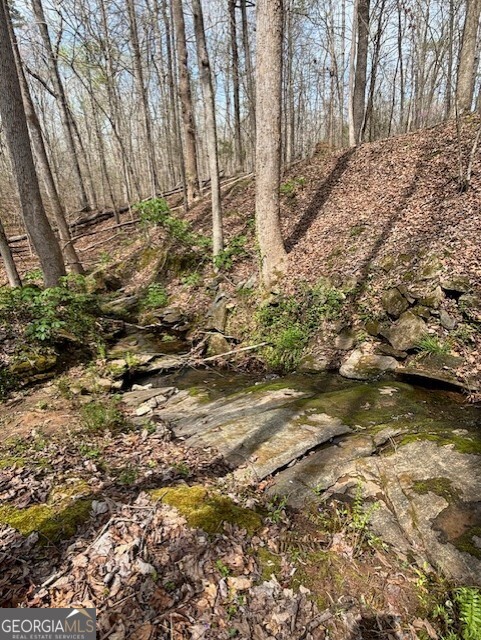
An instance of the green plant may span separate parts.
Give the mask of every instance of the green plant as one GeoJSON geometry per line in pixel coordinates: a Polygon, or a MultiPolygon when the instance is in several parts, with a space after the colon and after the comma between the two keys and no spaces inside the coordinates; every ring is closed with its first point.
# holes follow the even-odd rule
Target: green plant
{"type": "Polygon", "coordinates": [[[93,401],[83,406],[81,410],[81,419],[83,428],[90,433],[100,433],[107,430],[114,431],[121,431],[126,425],[125,418],[116,401],[104,402],[93,401]]]}
{"type": "Polygon", "coordinates": [[[449,354],[451,349],[449,344],[441,341],[438,337],[425,334],[419,341],[416,348],[418,352],[423,354],[430,355],[437,355],[441,356],[449,354]]]}
{"type": "Polygon", "coordinates": [[[189,477],[191,472],[189,466],[184,462],[178,462],[180,463],[175,463],[172,465],[173,469],[177,472],[177,474],[183,477],[183,478],[187,478],[189,477]]]}
{"type": "Polygon", "coordinates": [[[111,260],[112,259],[110,253],[106,251],[103,251],[100,255],[100,264],[104,266],[106,266],[111,260]]]}
{"type": "Polygon", "coordinates": [[[462,640],[479,640],[481,637],[481,589],[470,587],[462,587],[455,590],[454,595],[454,599],[457,606],[461,634],[462,640]]]}
{"type": "Polygon", "coordinates": [[[292,198],[296,196],[299,187],[303,187],[305,185],[306,181],[304,177],[294,178],[290,179],[284,183],[280,187],[280,194],[292,198]]]}
{"type": "Polygon", "coordinates": [[[67,278],[62,280],[59,286],[45,289],[32,285],[12,289],[3,287],[0,291],[0,325],[9,330],[14,330],[20,343],[48,343],[53,343],[69,336],[79,339],[85,339],[89,334],[93,339],[93,332],[97,308],[95,298],[83,291],[74,290],[79,288],[79,281],[67,278]]]}
{"type": "Polygon", "coordinates": [[[151,283],[147,288],[141,303],[142,308],[145,310],[152,310],[164,307],[168,304],[168,295],[163,285],[159,283],[151,283]]]}
{"type": "Polygon", "coordinates": [[[33,284],[41,284],[43,280],[43,275],[41,269],[33,269],[26,272],[23,278],[24,285],[33,284]]]}
{"type": "Polygon", "coordinates": [[[165,199],[161,198],[152,198],[152,199],[139,203],[133,206],[133,210],[138,213],[142,226],[146,227],[159,225],[163,222],[166,216],[170,213],[170,209],[165,199]]]}
{"type": "Polygon", "coordinates": [[[280,296],[275,303],[267,304],[260,308],[255,317],[259,342],[269,342],[263,353],[264,357],[268,365],[273,368],[285,372],[295,370],[299,363],[304,350],[324,319],[335,318],[338,314],[345,298],[343,292],[321,281],[312,288],[304,284],[300,285],[294,295],[280,296]]]}
{"type": "Polygon", "coordinates": [[[215,565],[221,576],[225,578],[230,576],[231,571],[230,570],[222,561],[223,560],[218,559],[217,561],[216,559],[215,565]]]}
{"type": "Polygon", "coordinates": [[[203,248],[211,247],[211,239],[205,236],[193,232],[190,223],[171,214],[168,204],[163,198],[155,198],[150,200],[136,204],[133,208],[139,215],[142,226],[147,229],[154,226],[161,226],[166,230],[170,237],[176,239],[184,244],[197,246],[203,248]]]}
{"type": "Polygon", "coordinates": [[[118,478],[119,484],[126,486],[130,486],[134,484],[138,478],[139,474],[138,475],[138,470],[130,465],[120,470],[118,474],[118,478]]]}
{"type": "Polygon", "coordinates": [[[272,500],[268,504],[269,515],[269,519],[272,523],[277,524],[281,522],[285,519],[285,509],[287,505],[287,497],[274,496],[272,500]]]}
{"type": "Polygon", "coordinates": [[[79,451],[82,456],[88,459],[99,459],[102,453],[100,449],[91,445],[82,442],[79,446],[79,451]]]}
{"type": "Polygon", "coordinates": [[[193,273],[183,276],[181,280],[183,286],[188,287],[196,287],[201,283],[202,279],[201,275],[197,272],[193,272],[193,273]]]}
{"type": "Polygon", "coordinates": [[[244,235],[238,235],[233,237],[225,249],[216,256],[214,258],[214,265],[217,269],[224,270],[230,270],[234,263],[234,259],[237,257],[242,257],[248,254],[245,248],[247,241],[247,237],[244,235]]]}

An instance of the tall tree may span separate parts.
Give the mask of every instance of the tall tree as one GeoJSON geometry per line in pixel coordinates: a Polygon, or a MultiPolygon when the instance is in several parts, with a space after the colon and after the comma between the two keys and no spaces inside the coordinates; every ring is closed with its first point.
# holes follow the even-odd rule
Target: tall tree
{"type": "Polygon", "coordinates": [[[0,112],[11,157],[19,194],[25,226],[39,259],[46,287],[58,285],[59,278],[65,274],[65,268],[59,244],[46,216],[42,201],[29,138],[28,128],[8,25],[6,0],[0,0],[0,112]]]}
{"type": "Polygon", "coordinates": [[[280,202],[279,197],[281,157],[282,53],[283,31],[283,0],[257,0],[257,16],[256,127],[257,131],[256,152],[256,227],[260,253],[262,282],[266,288],[270,288],[279,278],[287,266],[287,257],[280,226],[280,202]]]}
{"type": "Polygon", "coordinates": [[[349,123],[350,127],[350,143],[352,146],[360,143],[361,139],[361,135],[365,114],[368,51],[369,35],[370,0],[356,0],[356,6],[353,18],[353,44],[357,35],[355,72],[352,63],[352,52],[351,55],[351,93],[350,97],[351,103],[351,115],[349,123]]]}
{"type": "Polygon", "coordinates": [[[234,161],[237,168],[243,168],[243,152],[241,128],[240,103],[240,89],[239,66],[239,55],[237,39],[236,6],[236,0],[228,0],[230,31],[231,54],[232,66],[233,92],[234,102],[234,161]]]}
{"type": "Polygon", "coordinates": [[[32,0],[32,6],[44,47],[46,57],[59,107],[61,117],[70,161],[75,177],[79,191],[81,204],[81,208],[86,210],[90,209],[89,201],[80,166],[80,163],[74,139],[75,131],[75,126],[67,99],[56,56],[54,52],[42,3],[42,0],[32,0]]]}
{"type": "Polygon", "coordinates": [[[131,43],[133,55],[133,65],[138,94],[141,107],[146,139],[146,151],[149,165],[150,181],[152,195],[158,195],[160,188],[156,166],[155,149],[152,132],[152,127],[151,118],[146,87],[145,85],[138,31],[135,7],[133,0],[127,0],[127,6],[129,21],[131,43]]]}
{"type": "Polygon", "coordinates": [[[33,149],[42,177],[62,243],[62,249],[68,264],[75,273],[82,274],[84,271],[72,241],[70,230],[67,222],[65,210],[60,198],[46,150],[39,119],[35,110],[23,67],[15,35],[9,13],[7,15],[8,23],[22,96],[33,149]]]}
{"type": "Polygon", "coordinates": [[[192,0],[197,53],[200,81],[202,89],[205,107],[206,137],[211,185],[212,216],[213,222],[213,255],[218,256],[223,249],[222,213],[217,140],[217,131],[215,107],[215,97],[213,87],[210,63],[206,40],[201,0],[192,0]]]}
{"type": "Polygon", "coordinates": [[[190,76],[188,66],[188,55],[185,31],[185,23],[182,2],[182,0],[173,0],[172,4],[178,63],[179,87],[179,93],[184,131],[184,154],[188,205],[190,206],[197,196],[199,183],[197,164],[197,149],[195,133],[194,112],[190,82],[190,76]]]}
{"type": "Polygon", "coordinates": [[[466,0],[466,14],[463,32],[458,71],[458,75],[456,96],[458,109],[461,113],[470,111],[472,106],[474,92],[476,68],[478,63],[477,52],[477,39],[479,28],[481,9],[481,0],[466,0]]]}

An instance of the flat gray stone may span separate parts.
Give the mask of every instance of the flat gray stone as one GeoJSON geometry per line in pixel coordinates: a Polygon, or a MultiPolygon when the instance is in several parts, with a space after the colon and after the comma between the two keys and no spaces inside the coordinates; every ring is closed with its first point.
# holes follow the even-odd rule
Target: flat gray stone
{"type": "Polygon", "coordinates": [[[207,391],[196,391],[195,396],[186,391],[182,391],[169,401],[166,405],[158,414],[163,420],[173,424],[174,435],[181,437],[188,437],[234,421],[248,417],[261,415],[266,411],[290,405],[302,398],[308,398],[314,394],[288,388],[266,391],[255,391],[231,395],[215,401],[210,401],[207,391]]]}
{"type": "Polygon", "coordinates": [[[321,494],[334,484],[339,478],[343,477],[353,461],[371,455],[375,450],[375,445],[371,437],[361,435],[348,438],[336,445],[330,446],[315,452],[298,463],[284,470],[275,477],[273,485],[269,489],[269,494],[285,496],[289,504],[294,507],[301,507],[307,503],[319,502],[321,494]]]}

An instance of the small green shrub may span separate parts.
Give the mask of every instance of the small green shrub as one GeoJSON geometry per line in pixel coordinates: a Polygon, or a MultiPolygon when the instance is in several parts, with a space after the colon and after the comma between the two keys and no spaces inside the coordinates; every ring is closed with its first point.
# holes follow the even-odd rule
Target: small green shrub
{"type": "Polygon", "coordinates": [[[182,277],[181,281],[184,287],[196,287],[201,283],[202,279],[201,275],[197,272],[196,272],[189,274],[182,277]]]}
{"type": "Polygon", "coordinates": [[[233,266],[235,258],[247,256],[247,252],[245,248],[247,241],[247,237],[244,235],[238,235],[233,237],[227,247],[218,255],[214,257],[214,266],[220,270],[230,270],[233,266]]]}
{"type": "Polygon", "coordinates": [[[201,248],[206,248],[210,247],[212,243],[210,238],[194,232],[188,222],[177,217],[171,214],[168,204],[163,198],[155,198],[150,200],[136,204],[133,208],[139,215],[142,226],[146,229],[157,226],[161,226],[166,230],[170,237],[190,246],[197,246],[201,248]]]}
{"type": "Polygon", "coordinates": [[[148,286],[143,298],[141,305],[144,310],[152,310],[165,307],[168,303],[168,295],[163,285],[159,283],[153,283],[148,286]]]}
{"type": "Polygon", "coordinates": [[[294,295],[280,297],[275,304],[270,304],[262,307],[256,314],[256,322],[258,329],[258,340],[270,343],[264,350],[263,355],[268,365],[273,368],[285,372],[295,370],[310,339],[318,329],[323,320],[336,318],[345,298],[341,291],[332,287],[324,282],[320,282],[312,288],[302,284],[294,295]]]}
{"type": "Polygon", "coordinates": [[[121,431],[126,425],[125,417],[119,408],[117,402],[104,402],[94,401],[83,406],[81,410],[81,419],[83,428],[90,433],[101,433],[107,430],[114,431],[121,431]]]}
{"type": "Polygon", "coordinates": [[[423,354],[430,355],[440,355],[438,356],[448,355],[450,352],[450,345],[442,341],[435,336],[425,335],[419,341],[417,347],[417,351],[423,354]]]}
{"type": "Polygon", "coordinates": [[[93,338],[94,332],[95,317],[97,310],[95,297],[86,293],[84,287],[84,280],[82,276],[63,278],[59,286],[45,289],[32,285],[12,289],[6,287],[0,288],[0,325],[8,331],[14,331],[20,344],[31,343],[53,343],[63,338],[68,334],[82,340],[90,334],[93,338]]]}

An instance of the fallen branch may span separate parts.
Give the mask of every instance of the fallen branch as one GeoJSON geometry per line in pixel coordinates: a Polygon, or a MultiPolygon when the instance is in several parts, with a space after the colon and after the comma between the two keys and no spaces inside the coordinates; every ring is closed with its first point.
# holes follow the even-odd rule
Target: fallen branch
{"type": "Polygon", "coordinates": [[[235,355],[239,353],[258,349],[268,345],[266,341],[258,344],[233,350],[217,355],[208,357],[200,360],[201,361],[196,361],[196,364],[202,364],[206,362],[212,361],[232,355],[235,355]]]}
{"type": "Polygon", "coordinates": [[[138,223],[141,219],[137,219],[129,221],[120,224],[111,226],[101,230],[102,231],[96,230],[92,231],[76,236],[72,237],[68,244],[71,242],[75,242],[80,239],[86,237],[94,235],[108,231],[117,230],[123,227],[130,226],[138,223]]]}

